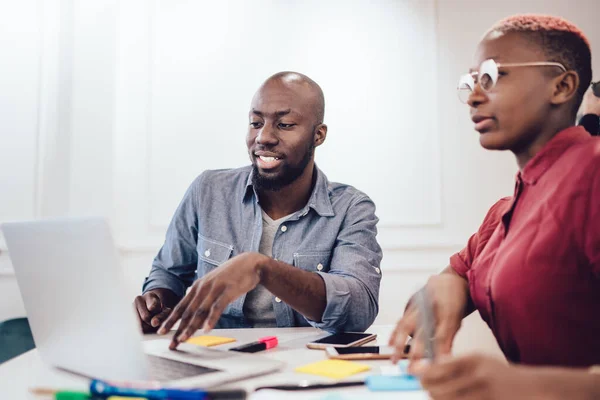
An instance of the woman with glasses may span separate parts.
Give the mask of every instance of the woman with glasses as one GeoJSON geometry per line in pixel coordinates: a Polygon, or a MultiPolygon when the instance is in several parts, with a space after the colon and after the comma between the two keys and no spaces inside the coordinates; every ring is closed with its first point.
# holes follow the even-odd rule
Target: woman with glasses
{"type": "Polygon", "coordinates": [[[470,238],[466,247],[450,258],[450,264],[441,274],[430,279],[424,289],[429,296],[435,327],[432,332],[434,345],[428,347],[416,328],[424,326],[414,302],[410,302],[390,341],[397,349],[396,359],[402,354],[407,335],[417,333],[411,348],[413,360],[435,349],[434,362],[412,362],[411,369],[434,399],[600,399],[600,376],[590,372],[593,365],[600,364],[600,206],[600,139],[590,136],[582,127],[574,126],[575,117],[592,77],[590,47],[587,39],[577,27],[561,18],[522,14],[502,20],[488,31],[476,49],[473,67],[459,79],[458,97],[467,104],[481,144],[486,149],[512,151],[519,167],[513,196],[501,200],[492,206],[478,231],[470,238]],[[482,355],[449,357],[452,341],[464,317],[477,309],[491,329],[510,364],[482,355]]]}

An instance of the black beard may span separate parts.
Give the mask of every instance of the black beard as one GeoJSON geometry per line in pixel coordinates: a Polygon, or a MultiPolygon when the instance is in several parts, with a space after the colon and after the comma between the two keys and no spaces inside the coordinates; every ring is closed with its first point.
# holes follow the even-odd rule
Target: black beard
{"type": "Polygon", "coordinates": [[[283,165],[282,172],[280,176],[273,178],[271,178],[261,175],[256,164],[253,164],[252,183],[257,191],[278,191],[292,183],[300,177],[309,163],[314,152],[314,142],[310,145],[301,161],[296,165],[283,165]]]}

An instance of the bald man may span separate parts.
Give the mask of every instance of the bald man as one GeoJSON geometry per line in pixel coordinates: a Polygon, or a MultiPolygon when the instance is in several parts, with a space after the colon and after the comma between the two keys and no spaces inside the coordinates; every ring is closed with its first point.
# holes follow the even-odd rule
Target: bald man
{"type": "Polygon", "coordinates": [[[324,123],[324,98],[321,88],[313,80],[299,73],[281,72],[269,78],[259,89],[253,98],[249,114],[249,125],[246,140],[251,166],[236,169],[204,171],[189,187],[169,226],[164,244],[155,259],[140,296],[134,301],[143,331],[165,334],[180,319],[180,324],[171,344],[172,349],[201,329],[206,332],[213,328],[314,326],[328,331],[363,331],[371,325],[378,312],[378,295],[381,277],[380,264],[382,253],[376,238],[378,219],[375,215],[375,206],[367,195],[348,185],[330,182],[315,165],[314,150],[326,140],[327,127],[324,123]]]}

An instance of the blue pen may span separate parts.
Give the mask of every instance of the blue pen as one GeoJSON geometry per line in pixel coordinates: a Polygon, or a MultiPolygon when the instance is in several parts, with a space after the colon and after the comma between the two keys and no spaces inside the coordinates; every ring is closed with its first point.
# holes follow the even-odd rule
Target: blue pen
{"type": "Polygon", "coordinates": [[[206,391],[198,389],[166,389],[168,388],[153,389],[134,387],[124,387],[116,386],[100,380],[93,380],[90,384],[90,393],[104,397],[114,396],[137,397],[143,397],[154,400],[207,400],[209,397],[206,391]]]}

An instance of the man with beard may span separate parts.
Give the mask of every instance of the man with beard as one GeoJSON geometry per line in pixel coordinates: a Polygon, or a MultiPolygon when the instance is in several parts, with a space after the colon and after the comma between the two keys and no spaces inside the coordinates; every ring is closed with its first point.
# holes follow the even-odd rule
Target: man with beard
{"type": "Polygon", "coordinates": [[[313,80],[299,73],[281,72],[269,78],[259,89],[252,100],[246,143],[252,165],[240,169],[205,171],[191,185],[178,208],[168,229],[165,243],[155,259],[141,295],[134,302],[144,331],[165,334],[180,319],[180,324],[170,347],[175,348],[201,328],[206,332],[214,328],[313,326],[330,331],[363,331],[370,326],[378,313],[381,249],[376,240],[375,206],[368,196],[350,186],[329,181],[315,165],[314,150],[324,142],[327,132],[324,117],[324,98],[321,88],[313,80]]]}

